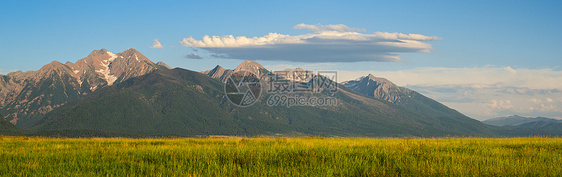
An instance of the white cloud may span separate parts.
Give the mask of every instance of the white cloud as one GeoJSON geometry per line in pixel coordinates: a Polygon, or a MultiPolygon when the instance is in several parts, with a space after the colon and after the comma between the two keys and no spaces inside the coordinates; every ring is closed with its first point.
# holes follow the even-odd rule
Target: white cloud
{"type": "Polygon", "coordinates": [[[496,100],[491,100],[491,103],[488,105],[493,109],[509,109],[513,108],[513,105],[512,105],[510,100],[498,100],[500,101],[496,100]]]}
{"type": "Polygon", "coordinates": [[[163,48],[162,44],[156,39],[154,39],[153,45],[149,48],[156,48],[160,49],[163,48]]]}
{"type": "Polygon", "coordinates": [[[432,47],[427,41],[437,40],[442,39],[438,37],[426,36],[419,34],[410,34],[379,32],[371,34],[358,33],[356,28],[350,28],[344,25],[313,25],[299,24],[293,28],[300,29],[310,29],[316,32],[296,36],[274,33],[270,33],[261,37],[251,37],[239,36],[235,37],[231,35],[221,36],[205,36],[200,40],[194,39],[193,37],[185,38],[180,42],[183,46],[200,48],[216,54],[223,54],[235,59],[272,60],[287,61],[310,62],[345,62],[368,61],[400,61],[399,53],[415,53],[420,52],[425,53],[429,53],[432,47]]]}
{"type": "Polygon", "coordinates": [[[543,101],[541,100],[536,98],[532,98],[531,101],[533,103],[539,103],[543,101]]]}
{"type": "Polygon", "coordinates": [[[539,105],[541,106],[541,111],[545,112],[552,111],[556,111],[557,109],[558,108],[554,105],[548,105],[543,104],[539,105]]]}

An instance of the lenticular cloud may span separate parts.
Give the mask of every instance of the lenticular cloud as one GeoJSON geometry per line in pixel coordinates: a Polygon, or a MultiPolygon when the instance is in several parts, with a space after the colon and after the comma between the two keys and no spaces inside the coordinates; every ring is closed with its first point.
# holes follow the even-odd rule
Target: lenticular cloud
{"type": "Polygon", "coordinates": [[[427,41],[439,40],[439,37],[420,35],[422,34],[411,34],[380,32],[369,34],[359,33],[360,29],[348,27],[344,25],[312,25],[300,24],[293,27],[296,29],[306,29],[314,31],[313,33],[292,36],[283,34],[271,33],[261,37],[256,37],[234,36],[230,35],[224,36],[204,36],[200,41],[192,37],[184,38],[180,43],[185,46],[198,48],[230,58],[237,59],[266,60],[311,62],[345,62],[368,61],[400,61],[399,53],[429,53],[432,47],[427,41]]]}

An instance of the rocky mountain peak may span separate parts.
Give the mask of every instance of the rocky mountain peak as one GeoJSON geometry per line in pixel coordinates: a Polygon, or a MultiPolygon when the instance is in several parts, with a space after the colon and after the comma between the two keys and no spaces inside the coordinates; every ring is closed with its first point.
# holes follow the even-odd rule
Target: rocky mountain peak
{"type": "Polygon", "coordinates": [[[173,69],[165,63],[161,61],[160,61],[156,63],[156,65],[164,67],[168,69],[173,69]]]}
{"type": "Polygon", "coordinates": [[[384,78],[375,77],[374,75],[370,74],[369,75],[358,78],[359,79],[343,82],[344,86],[364,95],[369,96],[373,96],[373,97],[389,101],[394,103],[400,101],[401,97],[400,88],[390,81],[384,78]]]}
{"type": "Polygon", "coordinates": [[[371,74],[367,75],[369,76],[363,77],[362,81],[363,80],[367,81],[365,82],[371,81],[372,83],[372,81],[382,84],[389,84],[393,86],[397,86],[389,80],[384,78],[377,77],[371,74]]]}
{"type": "Polygon", "coordinates": [[[54,69],[55,68],[64,66],[63,64],[57,61],[52,61],[52,62],[48,64],[43,66],[40,70],[50,69],[54,69]]]}
{"type": "Polygon", "coordinates": [[[233,72],[233,71],[229,69],[225,69],[219,65],[216,66],[216,67],[211,70],[203,71],[202,73],[207,75],[211,77],[212,78],[220,80],[222,82],[226,82],[227,77],[233,72]]]}
{"type": "Polygon", "coordinates": [[[137,51],[137,50],[133,48],[130,48],[126,50],[121,53],[123,56],[127,56],[137,54],[141,54],[141,53],[137,51]]]}
{"type": "Polygon", "coordinates": [[[219,65],[216,66],[216,67],[209,71],[209,73],[221,72],[225,70],[224,68],[219,65]]]}
{"type": "Polygon", "coordinates": [[[256,74],[261,75],[261,69],[266,69],[262,65],[254,61],[248,60],[246,60],[242,62],[234,71],[241,71],[245,70],[246,71],[250,71],[256,74]]]}
{"type": "Polygon", "coordinates": [[[151,61],[141,53],[136,50],[137,49],[131,48],[126,50],[121,53],[118,54],[118,59],[124,59],[128,61],[129,62],[135,62],[146,61],[153,64],[152,61],[151,61]]]}
{"type": "Polygon", "coordinates": [[[105,54],[108,52],[105,48],[103,48],[99,50],[94,50],[88,55],[91,56],[97,56],[105,54]]]}
{"type": "Polygon", "coordinates": [[[35,72],[34,73],[32,77],[27,79],[38,80],[39,80],[45,77],[47,77],[51,76],[51,74],[55,73],[55,72],[59,74],[62,72],[68,72],[69,70],[69,68],[65,65],[57,61],[54,61],[42,67],[42,68],[35,72]]]}
{"type": "Polygon", "coordinates": [[[124,53],[127,52],[139,52],[137,50],[133,48],[130,48],[126,50],[125,49],[124,53]]]}

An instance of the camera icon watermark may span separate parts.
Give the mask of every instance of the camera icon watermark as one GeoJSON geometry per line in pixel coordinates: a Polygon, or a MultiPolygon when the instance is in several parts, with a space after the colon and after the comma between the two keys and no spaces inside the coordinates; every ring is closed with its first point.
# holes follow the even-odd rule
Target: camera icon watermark
{"type": "Polygon", "coordinates": [[[262,85],[259,76],[249,71],[236,71],[229,76],[226,81],[224,89],[226,96],[231,103],[238,106],[243,107],[247,107],[252,105],[258,101],[261,95],[262,89],[262,85]]]}

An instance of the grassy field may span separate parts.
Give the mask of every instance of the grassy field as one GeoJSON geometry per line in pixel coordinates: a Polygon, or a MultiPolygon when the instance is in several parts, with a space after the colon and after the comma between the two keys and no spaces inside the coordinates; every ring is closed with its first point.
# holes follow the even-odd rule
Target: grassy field
{"type": "Polygon", "coordinates": [[[5,176],[21,175],[34,176],[72,176],[76,175],[87,176],[234,176],[401,176],[537,176],[562,176],[562,138],[521,138],[497,139],[475,138],[427,139],[308,138],[259,138],[145,139],[96,138],[90,139],[70,139],[19,137],[0,137],[0,175],[5,176]]]}

